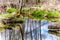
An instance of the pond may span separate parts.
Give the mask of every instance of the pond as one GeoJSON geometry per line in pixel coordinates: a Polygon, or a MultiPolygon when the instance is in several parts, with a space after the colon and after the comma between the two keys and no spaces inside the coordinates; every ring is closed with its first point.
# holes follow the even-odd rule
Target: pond
{"type": "MultiPolygon", "coordinates": [[[[48,28],[48,25],[54,24],[52,22],[48,22],[46,20],[42,20],[41,23],[40,23],[40,21],[36,21],[37,20],[27,19],[25,21],[24,25],[21,25],[25,27],[25,29],[24,29],[24,40],[40,40],[40,38],[42,38],[42,40],[60,40],[60,37],[54,34],[57,34],[57,33],[53,34],[49,30],[48,28]],[[41,27],[40,27],[40,24],[41,24],[41,27]],[[40,30],[41,30],[41,33],[40,33],[40,30]],[[41,34],[41,37],[40,37],[40,34],[41,34]],[[41,28],[41,29],[40,29],[41,28]]],[[[8,29],[2,32],[0,32],[0,40],[21,40],[21,36],[19,32],[17,29],[16,30],[9,30],[8,29]],[[11,39],[10,39],[11,38],[11,39]]]]}

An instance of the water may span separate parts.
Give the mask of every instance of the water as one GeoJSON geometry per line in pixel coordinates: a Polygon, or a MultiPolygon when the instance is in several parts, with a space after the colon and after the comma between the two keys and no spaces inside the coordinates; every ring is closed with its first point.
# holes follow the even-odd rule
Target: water
{"type": "MultiPolygon", "coordinates": [[[[24,32],[25,36],[24,35],[24,40],[40,40],[40,29],[39,25],[40,25],[39,21],[36,21],[31,19],[27,19],[25,22],[24,26],[25,28],[24,32]]],[[[48,33],[49,29],[48,30],[48,25],[50,25],[53,23],[49,22],[45,21],[47,20],[42,20],[41,23],[41,32],[42,38],[41,36],[42,40],[60,40],[60,37],[54,34],[48,33]]],[[[20,32],[16,29],[17,30],[6,30],[2,32],[0,32],[0,40],[9,40],[10,36],[11,36],[11,39],[10,40],[21,40],[21,34],[18,33],[20,32]],[[10,35],[10,34],[11,34],[12,35],[10,35]]],[[[57,34],[57,33],[56,32],[56,34],[57,34]]]]}
{"type": "Polygon", "coordinates": [[[45,40],[57,40],[59,38],[56,36],[48,33],[48,25],[50,24],[47,24],[41,27],[42,31],[41,34],[42,32],[42,39],[45,40]]]}

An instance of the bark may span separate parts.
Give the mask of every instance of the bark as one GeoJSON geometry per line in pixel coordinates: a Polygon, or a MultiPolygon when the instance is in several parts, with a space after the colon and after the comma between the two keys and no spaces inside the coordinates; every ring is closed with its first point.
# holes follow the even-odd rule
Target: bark
{"type": "Polygon", "coordinates": [[[22,10],[23,0],[19,0],[20,6],[20,13],[22,13],[22,10]]]}

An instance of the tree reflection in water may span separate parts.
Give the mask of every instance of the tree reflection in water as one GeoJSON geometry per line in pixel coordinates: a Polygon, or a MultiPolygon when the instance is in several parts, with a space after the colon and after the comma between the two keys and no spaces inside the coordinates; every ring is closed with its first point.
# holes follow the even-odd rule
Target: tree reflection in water
{"type": "MultiPolygon", "coordinates": [[[[30,19],[26,19],[25,23],[23,23],[25,24],[21,26],[24,26],[24,40],[40,40],[40,30],[41,32],[41,36],[42,40],[49,40],[47,39],[51,40],[55,40],[53,39],[57,40],[57,37],[56,36],[59,36],[60,36],[60,33],[59,32],[55,30],[56,31],[51,30],[53,31],[49,30],[48,31],[48,26],[49,22],[48,24],[45,20],[45,23],[44,21],[42,22],[41,20],[42,24],[40,24],[44,26],[42,26],[41,27],[41,31],[39,25],[40,25],[39,21],[34,20],[30,19]],[[55,37],[54,35],[55,35],[56,35],[55,37]],[[44,24],[45,24],[46,25],[44,25],[44,24]],[[51,36],[51,34],[52,34],[52,35],[51,36]]],[[[1,32],[1,38],[3,39],[0,39],[1,40],[22,40],[22,37],[20,31],[17,29],[13,30],[5,30],[5,32],[1,32]]]]}

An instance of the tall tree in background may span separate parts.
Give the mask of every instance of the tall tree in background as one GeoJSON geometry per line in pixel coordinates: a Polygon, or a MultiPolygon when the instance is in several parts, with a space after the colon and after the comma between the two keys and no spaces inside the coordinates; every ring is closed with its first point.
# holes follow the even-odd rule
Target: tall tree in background
{"type": "Polygon", "coordinates": [[[23,0],[19,0],[20,6],[20,13],[22,13],[22,10],[23,0]]]}
{"type": "Polygon", "coordinates": [[[40,0],[36,0],[36,4],[40,3],[40,0]]]}
{"type": "MultiPolygon", "coordinates": [[[[22,26],[20,24],[20,30],[22,38],[22,40],[24,40],[24,30],[22,26]]],[[[22,12],[23,0],[19,0],[20,6],[20,14],[22,14],[22,12]]]]}
{"type": "Polygon", "coordinates": [[[38,3],[40,3],[40,0],[38,0],[38,3]]]}

